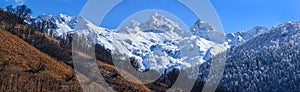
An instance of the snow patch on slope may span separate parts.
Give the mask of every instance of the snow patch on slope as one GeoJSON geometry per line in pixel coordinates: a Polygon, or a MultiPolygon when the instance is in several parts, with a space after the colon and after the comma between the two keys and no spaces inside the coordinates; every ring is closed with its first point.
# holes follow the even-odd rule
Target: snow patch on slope
{"type": "MultiPolygon", "coordinates": [[[[189,30],[182,30],[178,25],[178,24],[167,18],[162,15],[155,13],[149,19],[149,20],[141,23],[133,21],[115,30],[111,30],[99,27],[93,24],[87,20],[81,17],[72,17],[62,14],[57,16],[47,15],[42,15],[34,19],[38,23],[44,19],[48,19],[56,25],[55,32],[57,32],[56,37],[64,38],[65,39],[68,34],[73,34],[75,33],[82,36],[86,36],[92,40],[94,44],[100,44],[106,49],[111,51],[113,55],[121,60],[126,60],[134,58],[135,61],[138,65],[137,69],[141,71],[150,70],[155,70],[160,71],[170,67],[183,69],[190,68],[197,65],[201,64],[206,61],[213,56],[227,49],[228,47],[227,43],[221,43],[212,41],[214,40],[209,40],[200,36],[194,32],[200,30],[196,29],[193,31],[189,30]]],[[[213,33],[213,28],[209,28],[213,33]]]]}

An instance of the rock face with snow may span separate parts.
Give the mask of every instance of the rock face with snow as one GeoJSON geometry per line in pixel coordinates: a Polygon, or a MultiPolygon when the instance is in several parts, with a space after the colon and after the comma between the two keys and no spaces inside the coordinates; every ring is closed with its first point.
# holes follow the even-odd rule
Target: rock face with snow
{"type": "Polygon", "coordinates": [[[300,91],[299,87],[300,75],[299,67],[300,55],[300,22],[291,22],[282,24],[272,28],[269,31],[267,28],[258,26],[246,32],[229,33],[226,36],[227,43],[213,38],[217,36],[221,36],[225,34],[216,31],[210,24],[206,23],[202,20],[198,20],[189,30],[183,30],[173,21],[159,14],[154,14],[148,19],[150,20],[141,23],[134,21],[132,21],[126,25],[114,30],[105,29],[97,26],[82,17],[70,17],[62,14],[57,16],[44,15],[28,20],[28,24],[40,29],[47,34],[58,38],[67,39],[70,34],[77,34],[81,36],[86,36],[93,41],[94,44],[98,44],[112,52],[114,58],[118,58],[120,60],[130,60],[133,65],[140,71],[154,70],[163,71],[164,69],[171,70],[170,68],[177,68],[185,70],[188,70],[187,76],[194,78],[196,76],[201,81],[207,81],[206,75],[207,77],[211,64],[211,58],[218,57],[222,52],[226,54],[226,67],[220,84],[229,90],[244,91],[300,91]],[[197,65],[201,65],[199,73],[194,71],[189,71],[188,68],[198,69],[197,65]]]}
{"type": "MultiPolygon", "coordinates": [[[[241,91],[254,92],[266,92],[273,91],[278,92],[282,91],[291,92],[296,92],[300,91],[300,82],[300,73],[299,69],[300,65],[299,60],[300,62],[300,22],[291,22],[287,23],[281,24],[255,37],[250,39],[242,44],[228,50],[226,54],[227,54],[226,65],[225,69],[224,74],[219,84],[230,90],[241,91]]],[[[199,76],[199,80],[206,80],[205,76],[207,76],[209,69],[206,67],[210,66],[210,61],[204,63],[200,68],[201,71],[199,76]]]]}
{"type": "MultiPolygon", "coordinates": [[[[46,15],[42,15],[34,19],[34,24],[43,24],[43,20],[49,21],[55,25],[54,30],[48,30],[56,34],[48,34],[61,38],[66,39],[68,34],[73,34],[75,33],[79,35],[86,36],[92,40],[94,44],[99,44],[105,48],[109,50],[114,54],[115,58],[126,59],[134,58],[137,65],[138,70],[142,71],[149,70],[163,70],[170,67],[181,68],[181,69],[188,68],[201,64],[210,58],[214,55],[222,51],[227,49],[226,43],[220,43],[210,40],[203,38],[203,36],[199,36],[200,33],[195,34],[195,32],[189,30],[182,30],[178,24],[167,18],[162,15],[155,13],[148,19],[150,20],[140,23],[133,21],[115,30],[111,30],[99,27],[94,25],[85,19],[81,17],[73,18],[62,14],[58,16],[46,15]],[[76,26],[74,26],[76,22],[76,26]]],[[[209,33],[215,32],[211,26],[208,30],[213,30],[209,33]]],[[[197,31],[201,29],[194,29],[194,31],[197,31]]],[[[46,30],[45,33],[49,33],[46,30]]],[[[208,26],[208,24],[204,26],[208,26]]]]}
{"type": "Polygon", "coordinates": [[[140,27],[142,31],[149,31],[151,30],[156,31],[169,32],[167,31],[181,30],[181,29],[178,24],[167,18],[162,15],[158,14],[159,13],[154,13],[149,19],[149,20],[141,24],[140,27]]]}
{"type": "Polygon", "coordinates": [[[40,15],[36,17],[28,19],[26,21],[29,25],[30,26],[34,28],[38,29],[51,36],[57,37],[60,38],[66,38],[67,33],[74,30],[75,26],[75,25],[78,21],[77,17],[72,17],[67,15],[61,14],[60,14],[56,16],[50,15],[40,15]]]}
{"type": "Polygon", "coordinates": [[[198,19],[190,29],[192,34],[199,37],[203,38],[207,40],[216,42],[221,43],[225,42],[225,40],[223,39],[225,39],[224,35],[225,35],[224,33],[216,30],[211,24],[207,23],[203,20],[199,19],[199,21],[198,19]]]}
{"type": "Polygon", "coordinates": [[[257,26],[245,32],[242,32],[230,33],[226,35],[226,39],[229,44],[229,45],[234,46],[235,46],[247,41],[252,38],[258,35],[260,35],[260,34],[265,32],[268,31],[268,28],[260,26],[257,26]]]}
{"type": "MultiPolygon", "coordinates": [[[[183,69],[192,67],[201,64],[207,60],[212,55],[214,55],[226,49],[227,47],[225,43],[218,43],[211,41],[205,39],[196,35],[194,35],[188,30],[182,30],[178,25],[178,24],[167,18],[159,14],[155,13],[150,17],[148,21],[141,23],[135,22],[137,21],[133,21],[132,22],[116,31],[118,32],[114,34],[112,43],[115,48],[115,52],[122,55],[128,55],[125,57],[130,58],[134,57],[136,61],[134,62],[139,62],[139,67],[141,71],[146,70],[163,70],[170,67],[180,68],[183,69]],[[209,50],[213,48],[215,50],[209,50]]],[[[120,55],[116,56],[120,58],[120,55]]]]}

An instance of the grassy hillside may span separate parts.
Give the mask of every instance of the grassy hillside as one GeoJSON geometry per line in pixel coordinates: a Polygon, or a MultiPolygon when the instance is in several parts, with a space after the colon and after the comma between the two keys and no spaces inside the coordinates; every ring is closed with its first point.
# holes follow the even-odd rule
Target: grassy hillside
{"type": "MultiPolygon", "coordinates": [[[[74,80],[66,82],[65,80],[71,75],[74,74],[72,68],[64,63],[59,61],[54,58],[49,57],[48,55],[41,52],[37,49],[16,36],[4,30],[0,30],[0,38],[1,36],[0,43],[1,43],[0,48],[0,78],[2,87],[0,87],[0,90],[11,90],[18,91],[22,90],[27,91],[38,91],[42,90],[49,91],[82,91],[79,84],[78,80],[74,80]],[[36,73],[31,70],[33,69],[37,70],[39,66],[46,66],[42,69],[37,71],[36,73]]],[[[102,69],[101,74],[103,74],[105,79],[109,79],[111,80],[106,80],[115,90],[120,91],[151,91],[147,87],[143,85],[130,82],[121,77],[118,73],[114,66],[105,63],[100,61],[97,61],[100,69],[102,69]],[[118,76],[111,76],[116,75],[118,76]]],[[[128,78],[139,80],[135,78],[135,77],[124,71],[128,78]]],[[[94,89],[99,90],[103,89],[100,84],[93,84],[99,86],[94,89]]],[[[78,76],[83,77],[87,80],[83,81],[92,81],[83,75],[78,76]]],[[[47,36],[46,36],[51,40],[56,40],[47,36]]]]}
{"type": "MultiPolygon", "coordinates": [[[[83,79],[83,81],[94,87],[89,90],[102,90],[106,89],[100,83],[94,82],[92,77],[88,76],[82,72],[76,75],[75,74],[73,69],[72,54],[72,47],[70,43],[66,43],[63,39],[54,38],[45,34],[38,30],[34,29],[15,21],[10,19],[19,19],[12,16],[9,16],[12,18],[2,17],[5,12],[1,11],[0,14],[0,56],[0,91],[27,91],[31,92],[44,91],[82,91],[77,78],[83,79]]],[[[124,91],[137,92],[160,91],[165,91],[168,87],[164,84],[160,82],[157,82],[150,84],[145,85],[128,81],[119,74],[116,68],[111,61],[111,57],[110,53],[97,44],[95,50],[97,61],[98,67],[105,80],[114,90],[124,92],[124,91]]],[[[140,81],[129,73],[122,70],[122,75],[133,80],[140,81]]],[[[81,54],[80,58],[81,57],[90,57],[82,52],[77,52],[81,54]]]]}
{"type": "MultiPolygon", "coordinates": [[[[48,78],[59,79],[63,80],[57,84],[64,84],[64,79],[73,74],[71,54],[72,49],[70,45],[62,43],[61,44],[61,40],[56,39],[46,35],[38,31],[32,29],[20,24],[12,25],[8,24],[4,22],[0,22],[3,27],[10,31],[1,30],[1,34],[4,36],[1,36],[1,53],[0,57],[2,62],[5,69],[3,68],[1,73],[7,72],[16,71],[16,73],[22,72],[23,73],[28,73],[32,72],[32,69],[36,69],[40,65],[46,65],[45,69],[33,75],[39,75],[39,79],[47,80],[48,78]],[[49,71],[49,74],[43,74],[44,70],[49,71]],[[8,63],[12,68],[6,67],[8,63]],[[52,77],[47,75],[53,75],[52,77]]],[[[107,80],[106,80],[115,90],[120,91],[151,91],[147,87],[141,84],[138,84],[127,81],[121,76],[118,73],[114,66],[110,64],[106,64],[105,62],[97,61],[99,68],[103,70],[101,72],[107,80]],[[111,75],[117,75],[113,79],[111,75]]],[[[79,84],[77,80],[75,80],[77,84],[68,84],[76,87],[76,90],[81,90],[78,84],[79,84]]],[[[131,78],[139,81],[135,78],[129,73],[124,73],[131,78]]],[[[62,88],[65,90],[74,90],[75,88],[62,88]]],[[[86,77],[87,76],[81,75],[87,79],[86,81],[90,81],[90,78],[86,77]]],[[[7,80],[6,76],[5,78],[0,78],[0,80],[7,80]]],[[[18,75],[12,75],[12,77],[16,77],[18,75]]],[[[51,86],[57,86],[55,83],[51,86]]],[[[0,88],[0,89],[8,89],[6,88],[0,88]]],[[[8,74],[1,74],[4,75],[10,75],[8,74]]],[[[100,84],[94,84],[100,86],[100,84]]],[[[4,85],[9,85],[8,83],[4,85]]],[[[35,87],[34,85],[30,87],[35,87]]]]}
{"type": "Polygon", "coordinates": [[[73,73],[72,68],[63,63],[59,62],[43,53],[40,52],[40,51],[16,36],[13,35],[1,29],[0,34],[1,39],[0,40],[1,45],[0,46],[0,80],[0,88],[1,92],[8,91],[72,91],[82,91],[79,87],[79,83],[74,80],[65,83],[65,78],[73,73]],[[37,68],[40,64],[41,68],[37,68]],[[35,72],[32,72],[34,68],[35,72]]]}

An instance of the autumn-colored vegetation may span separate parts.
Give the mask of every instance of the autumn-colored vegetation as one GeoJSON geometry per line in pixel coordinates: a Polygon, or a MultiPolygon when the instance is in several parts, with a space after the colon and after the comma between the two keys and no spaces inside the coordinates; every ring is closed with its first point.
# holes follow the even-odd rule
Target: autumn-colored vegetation
{"type": "Polygon", "coordinates": [[[0,46],[0,84],[0,88],[1,92],[8,91],[16,91],[14,92],[23,91],[66,91],[71,90],[76,91],[80,91],[78,82],[74,80],[68,82],[64,82],[64,78],[68,75],[73,73],[72,68],[61,62],[59,62],[45,54],[40,52],[40,51],[16,36],[13,35],[1,29],[0,34],[1,39],[0,40],[1,45],[0,46]],[[42,65],[44,69],[39,70],[37,66],[42,65]],[[36,69],[35,72],[31,71],[33,67],[36,69]]]}
{"type": "MultiPolygon", "coordinates": [[[[82,91],[76,76],[79,77],[84,78],[86,82],[93,80],[81,73],[75,75],[72,63],[72,50],[70,44],[66,43],[61,39],[57,39],[47,35],[35,29],[29,27],[17,21],[12,20],[15,18],[21,18],[17,16],[11,16],[8,18],[5,16],[14,13],[7,12],[0,10],[3,16],[0,16],[0,35],[0,69],[1,73],[0,77],[1,83],[0,91],[30,91],[28,92],[37,91],[60,91],[76,91],[82,91]]],[[[106,64],[105,62],[97,61],[100,69],[102,69],[101,73],[113,89],[117,91],[137,91],[141,92],[150,91],[147,87],[141,84],[134,83],[127,81],[119,75],[115,67],[110,64],[106,64]]],[[[91,84],[94,85],[94,91],[105,90],[103,86],[99,84],[91,84]]],[[[133,79],[137,79],[128,73],[127,72],[127,76],[131,77],[133,79]]]]}
{"type": "MultiPolygon", "coordinates": [[[[73,67],[74,67],[72,57],[72,47],[70,43],[72,41],[65,41],[64,39],[54,38],[45,34],[38,29],[32,28],[28,26],[24,23],[24,18],[27,14],[5,11],[0,8],[0,92],[10,91],[15,92],[54,92],[83,92],[82,85],[80,87],[80,82],[89,83],[93,88],[88,91],[104,91],[107,89],[100,83],[94,82],[92,77],[86,75],[84,71],[75,74],[73,67]],[[78,77],[81,79],[79,83],[78,77]]],[[[175,71],[168,74],[152,83],[146,84],[146,85],[139,83],[139,80],[129,73],[125,71],[117,71],[116,67],[113,65],[112,58],[109,51],[96,44],[95,49],[96,60],[98,68],[106,83],[116,91],[143,92],[150,92],[148,91],[163,92],[168,90],[176,80],[178,72],[175,71]],[[127,78],[122,77],[119,72],[122,72],[127,78]],[[128,78],[137,82],[132,82],[125,80],[128,78]],[[166,81],[172,81],[170,83],[166,81]]],[[[91,56],[80,51],[76,51],[80,58],[87,58],[91,56]]],[[[202,82],[198,82],[194,90],[198,91],[202,89],[202,82]]],[[[175,89],[175,91],[179,91],[182,89],[175,89]]],[[[84,65],[80,68],[86,68],[84,65]]],[[[24,10],[28,11],[25,6],[24,10]]]]}

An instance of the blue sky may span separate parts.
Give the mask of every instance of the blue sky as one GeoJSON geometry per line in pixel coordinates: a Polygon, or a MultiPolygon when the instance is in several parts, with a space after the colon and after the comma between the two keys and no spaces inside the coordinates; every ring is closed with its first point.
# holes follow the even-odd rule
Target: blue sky
{"type": "MultiPolygon", "coordinates": [[[[226,33],[250,29],[251,27],[259,25],[264,26],[271,27],[276,25],[280,23],[295,20],[300,20],[300,0],[211,0],[211,2],[214,6],[222,22],[224,29],[226,33]]],[[[103,22],[100,26],[104,27],[113,28],[117,27],[123,20],[132,14],[139,11],[146,9],[158,9],[166,11],[171,13],[175,15],[183,21],[187,26],[191,26],[198,18],[188,9],[183,5],[174,0],[126,0],[120,4],[109,13],[108,17],[105,18],[103,22]]],[[[34,16],[41,14],[51,14],[56,15],[61,13],[73,16],[79,15],[81,9],[88,0],[0,0],[0,7],[4,7],[8,5],[24,4],[31,8],[34,16]]]]}

